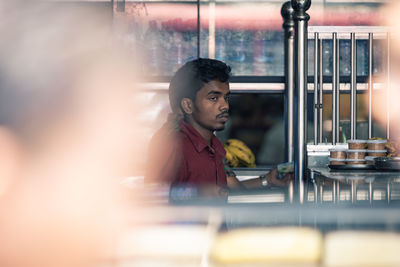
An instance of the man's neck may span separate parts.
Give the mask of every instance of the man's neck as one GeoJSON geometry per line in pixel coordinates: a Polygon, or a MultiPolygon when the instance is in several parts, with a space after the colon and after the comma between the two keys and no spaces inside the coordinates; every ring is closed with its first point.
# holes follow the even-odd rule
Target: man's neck
{"type": "Polygon", "coordinates": [[[188,115],[185,119],[185,121],[195,129],[203,138],[207,143],[207,144],[211,146],[211,142],[213,135],[213,131],[208,130],[201,126],[196,122],[189,116],[188,115]]]}

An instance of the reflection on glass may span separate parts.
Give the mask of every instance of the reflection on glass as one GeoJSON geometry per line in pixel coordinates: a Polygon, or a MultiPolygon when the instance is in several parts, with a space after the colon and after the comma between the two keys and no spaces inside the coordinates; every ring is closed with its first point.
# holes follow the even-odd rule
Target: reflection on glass
{"type": "Polygon", "coordinates": [[[195,2],[181,3],[155,2],[125,2],[125,12],[118,12],[116,7],[114,11],[114,21],[117,36],[125,41],[125,45],[129,47],[132,53],[132,60],[139,63],[142,67],[142,74],[146,76],[170,76],[185,62],[197,56],[197,8],[195,2]],[[136,51],[145,51],[139,55],[136,51]]]}
{"type": "MultiPolygon", "coordinates": [[[[215,58],[225,61],[232,66],[232,73],[237,76],[284,76],[284,59],[282,21],[280,11],[282,3],[270,0],[258,1],[220,1],[201,1],[200,12],[200,19],[197,15],[197,1],[125,1],[125,9],[114,7],[114,24],[123,26],[123,31],[118,33],[132,52],[132,60],[139,61],[143,67],[142,72],[147,76],[171,76],[184,62],[197,57],[197,34],[198,18],[200,22],[200,56],[215,58]],[[136,53],[143,47],[144,53],[136,53]]],[[[309,25],[347,25],[360,26],[377,25],[380,16],[379,9],[381,3],[368,4],[364,3],[352,3],[343,1],[340,6],[328,3],[313,3],[313,7],[308,11],[311,17],[309,25]]],[[[368,43],[365,39],[357,41],[358,55],[357,74],[363,76],[368,74],[368,57],[367,59],[368,43]]],[[[350,44],[348,40],[340,40],[340,75],[346,76],[350,74],[350,44]]],[[[332,61],[332,44],[331,40],[324,40],[323,45],[323,71],[324,75],[331,75],[332,61]]],[[[380,55],[384,49],[377,40],[374,58],[374,74],[381,71],[380,55]]],[[[309,73],[313,76],[313,44],[309,43],[309,73]]]]}

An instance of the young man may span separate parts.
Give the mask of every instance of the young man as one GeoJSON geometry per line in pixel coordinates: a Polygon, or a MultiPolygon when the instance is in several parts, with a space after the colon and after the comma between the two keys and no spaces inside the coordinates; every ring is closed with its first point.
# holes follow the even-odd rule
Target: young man
{"type": "Polygon", "coordinates": [[[194,188],[200,198],[227,199],[229,189],[243,189],[256,188],[271,185],[285,186],[290,179],[290,175],[285,176],[282,180],[278,180],[276,169],[257,179],[244,182],[239,182],[234,175],[226,175],[223,162],[225,151],[223,145],[214,134],[215,131],[223,130],[228,119],[229,113],[229,89],[230,67],[218,60],[198,58],[199,59],[188,62],[178,70],[172,79],[169,88],[169,99],[173,113],[165,124],[153,137],[150,143],[148,166],[145,181],[150,182],[163,183],[170,185],[172,189],[177,188],[182,189],[179,193],[181,198],[187,188],[194,188]]]}

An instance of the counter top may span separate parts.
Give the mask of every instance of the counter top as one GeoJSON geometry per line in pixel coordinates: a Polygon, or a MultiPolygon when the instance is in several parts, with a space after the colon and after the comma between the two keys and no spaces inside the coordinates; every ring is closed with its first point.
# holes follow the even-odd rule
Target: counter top
{"type": "Polygon", "coordinates": [[[328,167],[313,167],[309,169],[311,170],[312,176],[316,174],[325,178],[331,179],[345,183],[349,183],[353,180],[361,179],[368,183],[380,183],[395,182],[400,183],[400,172],[390,171],[366,170],[346,170],[340,171],[336,170],[332,170],[328,167]]]}
{"type": "Polygon", "coordinates": [[[350,200],[352,204],[360,200],[365,200],[371,202],[377,200],[382,200],[388,203],[394,200],[400,200],[400,172],[371,170],[342,170],[340,171],[331,169],[327,167],[312,167],[310,170],[310,182],[315,185],[313,190],[315,197],[313,198],[321,202],[328,196],[329,199],[335,203],[341,200],[350,200]]]}

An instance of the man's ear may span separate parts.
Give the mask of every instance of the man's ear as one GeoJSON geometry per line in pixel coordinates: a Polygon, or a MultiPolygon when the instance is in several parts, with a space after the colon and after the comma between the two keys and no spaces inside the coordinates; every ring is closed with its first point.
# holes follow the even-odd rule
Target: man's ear
{"type": "Polygon", "coordinates": [[[187,98],[183,98],[181,101],[181,106],[184,112],[184,113],[189,115],[193,113],[193,101],[191,99],[187,98]]]}

